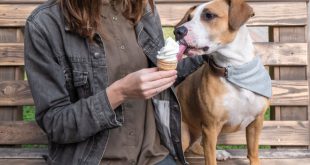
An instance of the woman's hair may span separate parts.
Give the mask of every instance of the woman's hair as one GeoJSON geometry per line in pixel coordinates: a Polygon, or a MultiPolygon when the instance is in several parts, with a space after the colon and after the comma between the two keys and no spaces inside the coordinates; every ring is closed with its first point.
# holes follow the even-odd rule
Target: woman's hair
{"type": "MultiPolygon", "coordinates": [[[[96,31],[99,30],[100,26],[101,19],[100,15],[103,2],[103,0],[59,0],[60,6],[65,18],[66,23],[69,27],[71,31],[75,32],[84,37],[91,39],[96,31]]],[[[154,9],[153,0],[119,0],[122,4],[122,11],[124,16],[135,24],[140,20],[143,14],[145,8],[148,2],[150,4],[152,9],[154,9]]],[[[114,2],[116,0],[109,0],[114,2]]]]}

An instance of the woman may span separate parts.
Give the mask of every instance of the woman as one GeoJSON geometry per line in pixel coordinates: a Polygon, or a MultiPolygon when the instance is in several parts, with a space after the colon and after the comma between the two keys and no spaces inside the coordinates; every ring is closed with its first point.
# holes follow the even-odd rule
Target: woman
{"type": "Polygon", "coordinates": [[[158,14],[152,0],[104,0],[50,0],[36,9],[27,20],[25,31],[25,66],[36,107],[36,119],[38,124],[47,135],[49,143],[49,154],[46,158],[48,164],[65,165],[130,164],[146,165],[161,164],[167,165],[179,163],[186,164],[182,151],[180,132],[180,111],[172,85],[176,85],[203,63],[202,57],[189,58],[180,62],[177,71],[159,71],[155,68],[157,51],[164,45],[162,30],[158,14]],[[164,120],[162,114],[157,112],[164,109],[168,118],[164,120]]]}

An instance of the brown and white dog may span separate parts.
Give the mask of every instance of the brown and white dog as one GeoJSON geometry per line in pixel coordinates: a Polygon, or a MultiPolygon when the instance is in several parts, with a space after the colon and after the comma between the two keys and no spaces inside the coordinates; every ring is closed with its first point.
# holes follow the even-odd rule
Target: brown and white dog
{"type": "Polygon", "coordinates": [[[215,0],[193,7],[189,10],[181,21],[176,27],[175,32],[176,37],[181,43],[181,53],[185,52],[189,56],[196,55],[209,54],[213,53],[213,67],[206,64],[190,76],[179,86],[177,90],[182,110],[182,142],[184,151],[191,147],[196,153],[204,154],[206,165],[216,165],[217,154],[221,154],[223,160],[229,157],[228,153],[216,151],[217,137],[222,132],[227,133],[237,131],[241,129],[246,129],[246,135],[248,155],[251,165],[256,165],[260,164],[258,155],[259,141],[259,137],[263,124],[264,114],[269,105],[269,99],[246,89],[239,87],[228,82],[225,78],[216,72],[214,67],[223,68],[229,65],[239,66],[252,60],[255,56],[255,52],[252,40],[246,27],[244,24],[254,13],[251,7],[242,0],[215,0]],[[196,141],[202,136],[201,144],[196,141]]]}

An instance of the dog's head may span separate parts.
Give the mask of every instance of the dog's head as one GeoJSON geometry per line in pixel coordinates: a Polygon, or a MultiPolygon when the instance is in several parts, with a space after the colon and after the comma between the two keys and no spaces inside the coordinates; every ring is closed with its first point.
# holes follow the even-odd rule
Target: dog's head
{"type": "Polygon", "coordinates": [[[239,29],[250,17],[254,15],[253,9],[243,0],[213,0],[213,1],[196,6],[189,9],[183,18],[176,26],[174,31],[176,38],[180,43],[180,54],[185,54],[190,56],[194,55],[198,55],[207,54],[214,52],[233,41],[239,29]]]}

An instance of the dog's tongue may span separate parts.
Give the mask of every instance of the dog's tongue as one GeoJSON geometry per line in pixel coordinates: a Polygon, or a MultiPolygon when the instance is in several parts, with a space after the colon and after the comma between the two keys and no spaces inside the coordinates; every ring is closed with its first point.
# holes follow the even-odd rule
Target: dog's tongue
{"type": "Polygon", "coordinates": [[[178,61],[182,60],[183,55],[185,51],[187,48],[185,45],[181,44],[179,46],[179,54],[178,52],[177,57],[178,61]]]}

